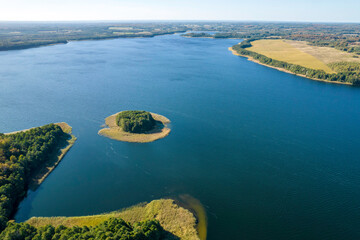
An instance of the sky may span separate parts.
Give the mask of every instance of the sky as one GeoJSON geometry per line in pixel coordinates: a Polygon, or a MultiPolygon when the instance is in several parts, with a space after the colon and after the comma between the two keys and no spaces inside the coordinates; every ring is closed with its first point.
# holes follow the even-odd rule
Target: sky
{"type": "Polygon", "coordinates": [[[0,0],[0,21],[55,21],[110,20],[225,20],[248,21],[290,21],[313,22],[360,22],[360,0],[300,0],[296,1],[288,0],[176,0],[0,0]]]}

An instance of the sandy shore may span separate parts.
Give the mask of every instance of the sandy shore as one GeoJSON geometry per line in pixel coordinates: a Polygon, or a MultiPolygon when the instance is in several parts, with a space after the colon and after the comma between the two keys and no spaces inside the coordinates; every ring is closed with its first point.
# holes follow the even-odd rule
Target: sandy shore
{"type": "Polygon", "coordinates": [[[129,142],[143,143],[152,142],[159,139],[166,137],[170,133],[171,129],[166,126],[170,123],[170,120],[163,116],[155,113],[150,113],[155,120],[156,121],[162,123],[163,126],[156,127],[152,130],[146,133],[140,133],[142,134],[135,133],[131,133],[123,131],[116,123],[116,117],[120,112],[110,116],[105,119],[105,123],[107,127],[100,130],[98,134],[115,140],[129,142]]]}
{"type": "Polygon", "coordinates": [[[339,84],[346,85],[353,85],[350,83],[346,82],[332,81],[320,79],[312,78],[305,76],[307,75],[297,74],[292,72],[288,70],[282,68],[276,67],[262,63],[259,61],[251,57],[244,55],[239,54],[238,52],[231,47],[229,47],[229,51],[231,51],[234,55],[244,57],[246,57],[248,60],[264,66],[268,67],[284,72],[298,76],[299,76],[312,80],[324,82],[329,83],[339,84]]]}

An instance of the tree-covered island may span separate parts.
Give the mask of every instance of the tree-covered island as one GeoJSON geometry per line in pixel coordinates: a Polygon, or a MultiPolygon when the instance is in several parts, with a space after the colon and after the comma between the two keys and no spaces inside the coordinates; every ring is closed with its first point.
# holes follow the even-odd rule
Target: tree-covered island
{"type": "Polygon", "coordinates": [[[122,128],[123,131],[133,133],[145,133],[151,130],[155,127],[156,123],[156,122],[150,113],[145,111],[125,111],[118,114],[117,113],[116,119],[117,125],[122,128]]]}
{"type": "Polygon", "coordinates": [[[157,114],[144,111],[134,110],[130,110],[126,111],[123,111],[110,116],[104,120],[108,127],[100,130],[99,134],[115,140],[130,142],[137,142],[142,143],[155,141],[155,140],[166,137],[170,133],[170,129],[166,125],[170,123],[170,120],[163,116],[157,114]]]}

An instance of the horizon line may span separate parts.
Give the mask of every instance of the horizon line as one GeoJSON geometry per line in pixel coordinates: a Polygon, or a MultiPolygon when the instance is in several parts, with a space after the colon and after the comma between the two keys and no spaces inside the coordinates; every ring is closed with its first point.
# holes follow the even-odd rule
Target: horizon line
{"type": "Polygon", "coordinates": [[[0,23],[6,22],[9,23],[67,23],[86,22],[109,23],[124,22],[128,23],[135,22],[249,22],[247,23],[252,22],[275,23],[321,23],[344,24],[360,24],[360,22],[342,21],[309,21],[303,20],[305,21],[291,20],[224,20],[209,20],[204,19],[192,20],[171,20],[167,19],[157,20],[135,19],[129,20],[131,19],[127,20],[0,20],[0,23]]]}

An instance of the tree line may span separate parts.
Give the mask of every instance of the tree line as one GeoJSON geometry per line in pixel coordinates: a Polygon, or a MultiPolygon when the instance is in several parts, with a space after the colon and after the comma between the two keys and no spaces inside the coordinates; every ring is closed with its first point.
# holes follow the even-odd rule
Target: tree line
{"type": "Polygon", "coordinates": [[[76,227],[78,226],[70,227],[60,226],[56,228],[50,225],[43,227],[36,228],[26,223],[9,223],[7,228],[0,234],[0,239],[5,240],[91,240],[156,240],[167,239],[167,233],[161,226],[157,220],[149,220],[132,224],[129,223],[119,218],[111,218],[103,222],[96,226],[92,227],[82,226],[84,227],[76,227]]]}

